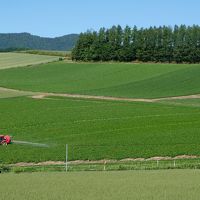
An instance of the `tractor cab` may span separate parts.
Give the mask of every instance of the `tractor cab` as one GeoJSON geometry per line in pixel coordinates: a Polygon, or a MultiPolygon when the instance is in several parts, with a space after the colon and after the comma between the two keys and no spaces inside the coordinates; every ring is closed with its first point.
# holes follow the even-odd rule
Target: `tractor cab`
{"type": "Polygon", "coordinates": [[[6,144],[6,145],[11,143],[11,137],[7,135],[6,136],[2,135],[0,135],[0,144],[6,144]]]}

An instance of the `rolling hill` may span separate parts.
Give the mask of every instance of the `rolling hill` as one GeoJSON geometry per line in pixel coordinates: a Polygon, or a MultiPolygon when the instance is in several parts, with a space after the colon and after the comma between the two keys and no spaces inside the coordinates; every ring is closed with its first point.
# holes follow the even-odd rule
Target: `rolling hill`
{"type": "Polygon", "coordinates": [[[55,50],[66,51],[70,50],[74,47],[76,42],[78,38],[78,34],[74,34],[66,35],[61,37],[49,38],[41,37],[29,34],[30,33],[10,33],[6,34],[0,34],[0,49],[17,48],[35,49],[44,50],[55,50]]]}
{"type": "Polygon", "coordinates": [[[200,73],[200,69],[199,65],[188,65],[184,64],[180,65],[172,64],[122,64],[112,64],[106,63],[102,64],[98,63],[93,64],[87,63],[72,63],[58,62],[48,64],[40,65],[36,68],[26,68],[2,70],[0,74],[0,86],[10,88],[28,91],[41,92],[49,92],[62,93],[79,94],[101,96],[106,96],[130,98],[156,98],[177,96],[199,94],[200,92],[200,81],[199,77],[200,73]]]}
{"type": "MultiPolygon", "coordinates": [[[[137,98],[157,98],[196,94],[200,93],[200,83],[199,79],[200,71],[199,65],[178,64],[135,64],[113,63],[69,63],[62,61],[45,64],[0,70],[0,109],[1,127],[0,134],[11,134],[15,140],[46,144],[50,147],[43,148],[21,145],[11,145],[7,148],[0,148],[0,154],[7,154],[0,159],[5,163],[55,161],[63,161],[65,157],[65,145],[69,144],[69,160],[90,160],[136,158],[148,158],[160,156],[169,156],[192,155],[199,156],[200,139],[199,135],[200,123],[200,99],[168,99],[152,102],[111,101],[62,97],[55,93],[65,93],[114,97],[137,98]],[[45,98],[32,98],[39,92],[45,93],[49,92],[56,94],[45,98]]],[[[13,57],[13,62],[18,61],[18,57],[13,57]]]]}

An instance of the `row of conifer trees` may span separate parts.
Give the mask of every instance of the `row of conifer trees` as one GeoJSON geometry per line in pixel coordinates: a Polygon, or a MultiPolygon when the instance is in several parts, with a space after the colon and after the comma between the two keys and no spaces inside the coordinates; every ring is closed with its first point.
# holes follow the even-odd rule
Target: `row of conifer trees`
{"type": "Polygon", "coordinates": [[[196,25],[191,26],[187,26],[183,25],[179,26],[175,25],[173,28],[168,26],[157,27],[143,28],[137,28],[136,26],[133,28],[127,26],[123,29],[120,25],[109,28],[111,29],[101,28],[98,32],[94,31],[88,31],[84,33],[81,33],[76,45],[72,52],[72,56],[73,60],[82,61],[123,61],[128,62],[132,61],[155,62],[159,62],[196,63],[200,63],[200,26],[196,25]]]}

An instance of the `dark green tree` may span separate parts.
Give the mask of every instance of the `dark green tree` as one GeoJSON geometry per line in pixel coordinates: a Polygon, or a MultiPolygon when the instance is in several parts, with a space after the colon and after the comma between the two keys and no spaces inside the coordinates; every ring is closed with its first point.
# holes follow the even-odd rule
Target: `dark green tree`
{"type": "Polygon", "coordinates": [[[128,62],[132,61],[155,62],[164,62],[191,63],[200,63],[200,27],[196,25],[192,26],[193,27],[183,25],[179,26],[175,25],[174,28],[166,26],[158,27],[143,28],[137,29],[136,25],[132,30],[128,25],[123,29],[119,26],[114,26],[109,29],[102,28],[98,31],[100,32],[88,31],[85,33],[80,34],[79,39],[72,53],[72,57],[74,60],[91,61],[123,61],[128,62]]]}

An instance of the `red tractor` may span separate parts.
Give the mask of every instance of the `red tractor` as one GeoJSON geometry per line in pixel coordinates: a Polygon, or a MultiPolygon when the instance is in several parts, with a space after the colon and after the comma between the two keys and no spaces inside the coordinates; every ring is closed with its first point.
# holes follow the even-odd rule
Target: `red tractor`
{"type": "Polygon", "coordinates": [[[0,145],[5,145],[3,144],[7,145],[11,143],[11,137],[7,135],[0,135],[0,145]]]}

